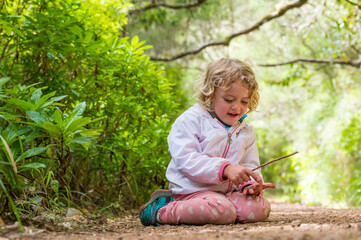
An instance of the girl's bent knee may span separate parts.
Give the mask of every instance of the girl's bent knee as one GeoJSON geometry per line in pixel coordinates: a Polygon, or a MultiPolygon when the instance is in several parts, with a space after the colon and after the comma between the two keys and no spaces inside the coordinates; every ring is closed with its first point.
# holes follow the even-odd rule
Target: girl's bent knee
{"type": "Polygon", "coordinates": [[[247,222],[254,222],[263,221],[268,218],[271,209],[270,204],[268,200],[262,197],[251,197],[249,196],[245,198],[246,200],[243,205],[238,208],[237,211],[237,221],[240,222],[246,223],[247,222]]]}
{"type": "Polygon", "coordinates": [[[209,217],[210,215],[210,223],[215,224],[230,224],[235,223],[236,219],[237,219],[237,215],[235,207],[233,205],[228,199],[224,198],[225,199],[213,199],[207,202],[208,208],[210,212],[209,217]]]}

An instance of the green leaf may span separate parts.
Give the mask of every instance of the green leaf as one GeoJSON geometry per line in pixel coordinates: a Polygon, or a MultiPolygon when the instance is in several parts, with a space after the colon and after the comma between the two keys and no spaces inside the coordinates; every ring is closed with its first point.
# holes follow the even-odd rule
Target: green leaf
{"type": "Polygon", "coordinates": [[[140,47],[134,52],[138,54],[143,54],[144,50],[149,49],[154,47],[150,45],[145,45],[147,46],[140,47]]]}
{"type": "Polygon", "coordinates": [[[86,129],[88,130],[84,130],[80,132],[80,135],[85,136],[94,136],[99,135],[101,130],[99,129],[86,129]]]}
{"type": "Polygon", "coordinates": [[[136,34],[131,41],[131,46],[135,49],[136,49],[139,41],[139,38],[136,34]]]}
{"type": "Polygon", "coordinates": [[[24,36],[20,30],[15,27],[11,24],[7,22],[0,19],[0,27],[1,25],[4,26],[6,28],[11,29],[13,31],[22,38],[24,38],[24,36]]]}
{"type": "Polygon", "coordinates": [[[91,123],[93,123],[101,120],[105,118],[106,117],[101,117],[91,120],[91,123]]]}
{"type": "Polygon", "coordinates": [[[18,157],[15,161],[16,162],[17,162],[23,159],[38,155],[39,154],[47,150],[50,146],[49,144],[47,147],[38,147],[30,149],[25,152],[18,157]]]}
{"type": "Polygon", "coordinates": [[[19,115],[15,115],[9,114],[5,112],[0,112],[0,118],[2,118],[6,120],[15,120],[16,118],[20,118],[23,116],[19,115]]]}
{"type": "Polygon", "coordinates": [[[7,100],[6,101],[6,102],[14,105],[19,108],[24,110],[25,111],[31,111],[35,110],[34,105],[30,103],[20,99],[16,99],[12,98],[7,100]]]}
{"type": "Polygon", "coordinates": [[[57,126],[52,123],[47,121],[47,122],[42,123],[44,124],[38,125],[38,126],[48,131],[49,132],[53,133],[58,134],[61,132],[61,128],[57,126]]]}
{"type": "Polygon", "coordinates": [[[45,117],[45,116],[38,112],[32,111],[27,111],[26,113],[28,117],[36,123],[41,124],[42,124],[47,121],[49,120],[45,117]]]}
{"type": "Polygon", "coordinates": [[[90,143],[95,139],[97,138],[93,136],[79,136],[81,137],[77,137],[71,140],[70,142],[75,143],[90,143]]]}
{"type": "Polygon", "coordinates": [[[91,145],[92,141],[96,139],[98,137],[92,136],[82,136],[75,138],[70,141],[72,143],[78,143],[82,145],[86,150],[88,150],[90,145],[91,145]]]}
{"type": "Polygon", "coordinates": [[[21,217],[20,219],[19,213],[17,207],[16,207],[14,202],[11,197],[2,181],[0,177],[0,185],[7,198],[8,198],[9,204],[13,210],[14,213],[19,223],[20,228],[21,232],[23,228],[22,226],[21,217]]]}
{"type": "Polygon", "coordinates": [[[84,149],[88,151],[91,144],[89,143],[80,143],[84,148],[84,149]]]}
{"type": "MultiPolygon", "coordinates": [[[[45,102],[45,101],[41,103],[43,105],[38,104],[39,109],[40,108],[44,108],[54,103],[55,102],[59,101],[66,97],[67,97],[67,95],[63,95],[61,96],[53,97],[47,102],[45,102]]],[[[54,93],[55,95],[55,92],[54,93]]]]}
{"type": "Polygon", "coordinates": [[[4,77],[0,78],[0,90],[1,90],[3,85],[9,81],[11,79],[8,77],[4,77]]]}
{"type": "Polygon", "coordinates": [[[30,163],[22,165],[19,168],[19,172],[20,172],[32,169],[46,168],[46,165],[42,163],[34,162],[35,163],[30,163]]]}
{"type": "Polygon", "coordinates": [[[68,118],[65,124],[66,126],[66,128],[68,128],[70,124],[80,116],[82,116],[80,115],[84,112],[86,105],[86,103],[84,102],[82,102],[80,103],[76,106],[71,114],[68,118]]]}
{"type": "MultiPolygon", "coordinates": [[[[45,107],[42,105],[45,105],[44,102],[45,104],[48,99],[56,94],[55,90],[54,92],[52,92],[43,96],[37,101],[35,105],[35,109],[37,109],[41,107],[45,107]]],[[[51,104],[52,103],[51,101],[47,102],[51,104]]]]}
{"type": "Polygon", "coordinates": [[[84,118],[79,118],[75,120],[66,128],[69,133],[72,133],[77,130],[80,130],[82,127],[91,122],[91,118],[86,117],[84,118]]]}
{"type": "Polygon", "coordinates": [[[31,99],[35,105],[40,99],[42,94],[42,90],[40,89],[38,89],[32,94],[31,99]]]}
{"type": "Polygon", "coordinates": [[[3,165],[10,166],[12,165],[8,162],[6,162],[0,161],[0,165],[3,165]]]}
{"type": "Polygon", "coordinates": [[[56,180],[51,180],[50,185],[52,189],[53,189],[55,193],[58,193],[59,186],[59,182],[56,180]]]}
{"type": "Polygon", "coordinates": [[[61,127],[63,122],[62,118],[62,114],[57,108],[54,112],[54,115],[53,113],[52,117],[56,124],[57,124],[61,127]]]}

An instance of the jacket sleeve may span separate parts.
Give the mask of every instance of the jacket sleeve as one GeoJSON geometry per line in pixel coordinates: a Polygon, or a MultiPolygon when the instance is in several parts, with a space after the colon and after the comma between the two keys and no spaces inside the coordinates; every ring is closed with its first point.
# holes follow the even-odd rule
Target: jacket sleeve
{"type": "MultiPolygon", "coordinates": [[[[253,128],[254,127],[249,126],[248,132],[250,137],[249,139],[250,139],[249,143],[246,148],[243,156],[240,162],[240,165],[247,168],[252,169],[257,167],[260,165],[258,149],[257,144],[257,140],[255,132],[253,128]]],[[[261,170],[262,169],[257,169],[255,172],[259,174],[263,181],[261,170]]],[[[251,181],[254,181],[253,177],[251,181]]]]}
{"type": "Polygon", "coordinates": [[[219,176],[222,165],[230,162],[225,159],[220,157],[212,157],[202,154],[202,148],[199,139],[200,123],[195,119],[191,120],[181,119],[177,119],[173,125],[168,138],[169,151],[176,166],[178,171],[191,180],[201,183],[212,184],[219,184],[224,181],[219,176]]]}

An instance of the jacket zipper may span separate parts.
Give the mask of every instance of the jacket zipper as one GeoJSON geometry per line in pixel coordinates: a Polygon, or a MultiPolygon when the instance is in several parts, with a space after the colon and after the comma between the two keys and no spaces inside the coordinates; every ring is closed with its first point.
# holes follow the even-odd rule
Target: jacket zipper
{"type": "MultiPolygon", "coordinates": [[[[234,132],[236,131],[240,124],[239,123],[236,127],[235,126],[233,130],[231,127],[230,131],[227,131],[228,135],[227,143],[224,151],[222,155],[222,158],[225,158],[227,156],[229,148],[230,148],[230,144],[232,143],[232,138],[231,138],[234,132]]],[[[223,124],[222,127],[224,127],[223,124]]]]}
{"type": "MultiPolygon", "coordinates": [[[[235,132],[239,125],[238,125],[232,130],[231,128],[230,131],[228,133],[228,138],[225,150],[227,150],[224,153],[224,157],[225,159],[227,155],[231,144],[232,142],[232,138],[231,138],[234,132],[235,132]]],[[[233,184],[230,180],[227,191],[228,192],[232,189],[233,185],[233,184]]]]}
{"type": "Polygon", "coordinates": [[[228,133],[228,140],[227,140],[230,145],[232,143],[231,134],[232,133],[228,133]]]}
{"type": "MultiPolygon", "coordinates": [[[[222,155],[222,158],[225,158],[227,156],[230,146],[230,145],[232,142],[232,138],[231,138],[233,134],[239,126],[241,124],[237,124],[237,126],[233,129],[231,128],[228,132],[227,129],[218,121],[217,121],[227,132],[228,133],[228,137],[226,146],[222,155]]],[[[227,187],[227,191],[228,193],[231,189],[233,185],[232,186],[232,182],[229,182],[228,189],[227,187]]]]}
{"type": "MultiPolygon", "coordinates": [[[[235,131],[235,130],[242,124],[238,122],[234,129],[230,128],[230,131],[228,131],[227,130],[222,123],[221,123],[217,120],[218,123],[226,130],[228,134],[228,137],[226,146],[222,155],[222,158],[225,158],[227,156],[229,148],[230,148],[230,144],[232,143],[232,135],[235,131]]],[[[227,191],[228,192],[230,191],[233,185],[232,182],[229,182],[228,188],[227,191]]],[[[209,112],[212,117],[215,118],[217,118],[210,112],[209,112]]]]}

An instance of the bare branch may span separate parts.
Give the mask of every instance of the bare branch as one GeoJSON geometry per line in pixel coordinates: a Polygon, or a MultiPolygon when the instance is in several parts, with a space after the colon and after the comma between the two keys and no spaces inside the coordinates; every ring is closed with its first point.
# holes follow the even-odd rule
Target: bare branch
{"type": "Polygon", "coordinates": [[[293,153],[288,155],[284,156],[278,158],[265,163],[257,167],[252,169],[252,171],[254,171],[260,168],[270,164],[272,163],[283,159],[294,155],[300,152],[297,151],[293,153]]]}
{"type": "Polygon", "coordinates": [[[320,59],[302,58],[299,58],[288,61],[279,63],[269,64],[258,64],[258,66],[263,67],[271,67],[287,65],[295,63],[299,63],[303,62],[308,63],[314,63],[319,64],[323,63],[330,64],[335,64],[346,65],[351,66],[357,68],[361,70],[361,59],[346,61],[342,59],[320,59]]]}
{"type": "Polygon", "coordinates": [[[187,51],[179,54],[173,57],[168,58],[154,57],[150,56],[150,59],[154,61],[162,61],[167,62],[176,60],[184,57],[188,55],[194,55],[209,47],[214,46],[218,46],[222,45],[224,46],[228,46],[231,40],[239,36],[247,34],[253,31],[257,30],[264,24],[274,19],[278,18],[282,16],[288,11],[294,8],[298,8],[305,4],[308,0],[299,0],[297,1],[284,6],[277,11],[263,17],[260,21],[256,22],[253,26],[232,34],[227,37],[223,40],[212,42],[207,43],[196,49],[187,51]]]}
{"type": "Polygon", "coordinates": [[[157,3],[152,1],[152,3],[147,6],[144,7],[139,9],[130,10],[129,13],[130,15],[139,13],[153,8],[162,7],[176,10],[180,9],[184,9],[196,7],[204,3],[207,0],[197,0],[197,1],[192,3],[184,4],[171,5],[166,3],[160,2],[157,3]]]}
{"type": "Polygon", "coordinates": [[[355,6],[356,6],[361,9],[361,5],[360,5],[349,0],[344,0],[347,2],[355,6]]]}
{"type": "Polygon", "coordinates": [[[361,51],[357,49],[354,45],[351,45],[351,48],[359,54],[361,54],[361,51]]]}

